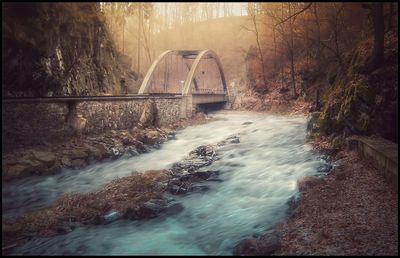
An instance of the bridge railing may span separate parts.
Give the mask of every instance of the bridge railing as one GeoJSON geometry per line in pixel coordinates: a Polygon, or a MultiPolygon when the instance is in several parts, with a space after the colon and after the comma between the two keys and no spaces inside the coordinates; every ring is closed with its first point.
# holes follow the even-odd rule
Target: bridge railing
{"type": "Polygon", "coordinates": [[[227,92],[223,89],[193,89],[192,92],[192,94],[224,94],[227,92]]]}

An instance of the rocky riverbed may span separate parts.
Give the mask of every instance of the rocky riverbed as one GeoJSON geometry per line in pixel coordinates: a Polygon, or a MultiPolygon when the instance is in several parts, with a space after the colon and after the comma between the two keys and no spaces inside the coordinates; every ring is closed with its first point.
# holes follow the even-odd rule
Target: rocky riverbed
{"type": "Polygon", "coordinates": [[[306,120],[304,116],[294,117],[278,116],[236,111],[211,114],[215,121],[178,130],[172,139],[163,143],[160,148],[134,157],[126,157],[90,165],[82,169],[65,169],[59,174],[47,176],[31,176],[6,183],[3,192],[3,240],[3,254],[180,254],[231,254],[234,247],[243,238],[259,234],[287,217],[286,211],[297,192],[295,180],[306,175],[317,175],[326,174],[329,164],[304,141],[306,120]]]}
{"type": "Polygon", "coordinates": [[[313,146],[319,150],[326,150],[339,165],[332,170],[326,177],[309,176],[301,178],[298,182],[300,194],[299,200],[292,202],[289,210],[290,216],[287,222],[279,224],[272,229],[258,237],[243,240],[235,247],[234,254],[241,255],[366,255],[398,255],[398,195],[371,164],[360,158],[356,152],[348,149],[342,150],[330,149],[327,142],[316,141],[313,146]]]}
{"type": "Polygon", "coordinates": [[[3,222],[3,228],[2,232],[6,239],[3,243],[3,251],[11,248],[21,241],[23,242],[39,236],[53,236],[59,234],[68,233],[83,224],[102,225],[110,223],[120,219],[129,219],[133,220],[153,218],[162,215],[169,215],[177,213],[183,210],[183,206],[174,200],[173,195],[180,195],[192,192],[203,192],[208,190],[207,186],[200,183],[205,180],[220,181],[217,171],[202,169],[219,159],[217,153],[218,148],[230,144],[240,143],[239,136],[231,136],[215,145],[203,145],[190,152],[187,157],[173,165],[171,169],[165,170],[155,170],[116,179],[106,185],[99,191],[87,193],[68,193],[61,196],[51,207],[31,212],[20,217],[13,223],[3,222]]]}
{"type": "Polygon", "coordinates": [[[192,119],[180,121],[160,128],[154,127],[141,128],[135,127],[130,130],[110,130],[98,135],[85,135],[73,137],[61,142],[47,142],[40,145],[27,148],[20,148],[10,151],[5,150],[2,155],[2,177],[4,181],[8,181],[33,175],[51,175],[59,173],[64,168],[81,169],[87,165],[102,161],[119,158],[124,155],[133,156],[148,152],[153,148],[159,148],[160,144],[174,137],[175,131],[186,126],[204,123],[208,121],[207,117],[202,113],[197,113],[192,119]]]}

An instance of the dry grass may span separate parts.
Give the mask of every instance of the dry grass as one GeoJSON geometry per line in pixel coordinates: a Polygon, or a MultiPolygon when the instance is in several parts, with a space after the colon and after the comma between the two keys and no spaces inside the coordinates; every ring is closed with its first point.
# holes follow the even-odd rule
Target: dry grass
{"type": "Polygon", "coordinates": [[[11,225],[3,225],[3,239],[6,238],[7,242],[12,241],[22,236],[39,234],[40,235],[51,235],[56,233],[58,228],[62,227],[64,223],[71,222],[80,222],[86,224],[92,224],[97,222],[99,216],[103,216],[106,212],[112,209],[125,213],[129,210],[134,210],[140,207],[147,201],[153,198],[161,198],[164,190],[159,187],[158,183],[168,178],[167,170],[153,170],[141,174],[137,174],[122,178],[115,179],[96,192],[86,193],[70,193],[62,195],[55,203],[52,207],[35,211],[17,219],[15,223],[11,225]]]}

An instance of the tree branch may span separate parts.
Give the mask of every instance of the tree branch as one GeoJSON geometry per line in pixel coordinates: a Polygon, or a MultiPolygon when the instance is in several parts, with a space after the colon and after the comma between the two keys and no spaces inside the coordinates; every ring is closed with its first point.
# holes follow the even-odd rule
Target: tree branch
{"type": "Polygon", "coordinates": [[[313,3],[309,3],[308,5],[301,10],[297,12],[285,19],[276,24],[275,23],[275,27],[285,22],[294,17],[295,17],[306,10],[311,7],[313,3]]]}

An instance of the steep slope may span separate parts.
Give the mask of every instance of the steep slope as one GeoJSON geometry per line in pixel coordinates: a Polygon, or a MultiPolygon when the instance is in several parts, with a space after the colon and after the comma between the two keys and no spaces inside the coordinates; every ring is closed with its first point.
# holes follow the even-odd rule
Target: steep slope
{"type": "Polygon", "coordinates": [[[2,50],[3,54],[2,61],[2,90],[3,96],[44,96],[116,94],[120,93],[120,80],[130,72],[119,64],[120,56],[115,50],[104,25],[104,18],[100,11],[98,3],[8,3],[3,5],[2,40],[2,50]]]}

